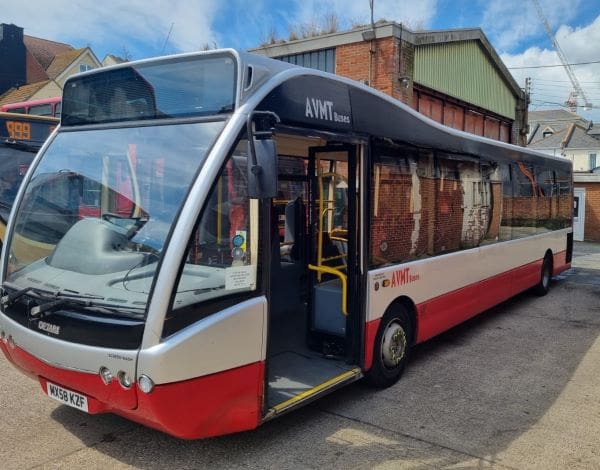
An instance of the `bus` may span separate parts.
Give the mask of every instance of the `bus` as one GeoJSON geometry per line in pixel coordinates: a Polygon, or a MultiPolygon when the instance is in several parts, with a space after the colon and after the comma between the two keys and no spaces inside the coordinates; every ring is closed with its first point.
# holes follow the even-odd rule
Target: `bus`
{"type": "Polygon", "coordinates": [[[389,387],[400,378],[415,346],[521,292],[548,293],[553,276],[570,267],[572,252],[572,178],[570,161],[451,129],[427,118],[389,96],[349,79],[229,49],[143,60],[70,77],[64,86],[62,121],[26,176],[10,219],[2,255],[2,295],[0,303],[0,347],[10,363],[39,382],[44,393],[61,403],[91,414],[110,412],[181,438],[193,439],[249,430],[363,377],[375,387],[389,387]]]}
{"type": "Polygon", "coordinates": [[[47,98],[31,100],[21,102],[6,104],[0,106],[0,112],[5,112],[36,115],[40,116],[55,117],[59,118],[61,113],[62,103],[61,97],[50,97],[52,98],[47,98]]]}
{"type": "Polygon", "coordinates": [[[37,152],[58,124],[59,120],[55,118],[40,117],[0,112],[0,247],[4,239],[7,221],[19,187],[37,152]]]}

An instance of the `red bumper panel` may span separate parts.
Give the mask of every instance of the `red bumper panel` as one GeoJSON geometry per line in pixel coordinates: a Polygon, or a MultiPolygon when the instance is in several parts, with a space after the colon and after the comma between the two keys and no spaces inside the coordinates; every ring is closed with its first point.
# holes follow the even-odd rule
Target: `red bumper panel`
{"type": "Polygon", "coordinates": [[[38,380],[46,394],[48,381],[70,390],[84,394],[88,399],[89,414],[112,412],[137,422],[181,438],[194,439],[226,434],[256,428],[261,422],[262,403],[264,391],[264,363],[260,362],[218,373],[185,381],[159,385],[149,394],[145,394],[138,389],[136,384],[126,391],[115,378],[110,385],[105,385],[97,374],[93,374],[67,370],[51,366],[19,348],[12,349],[0,342],[0,347],[9,360],[22,372],[38,380]]]}
{"type": "Polygon", "coordinates": [[[181,382],[159,385],[148,395],[138,391],[139,406],[137,410],[114,410],[114,412],[132,420],[181,438],[188,439],[203,438],[237,432],[256,428],[260,424],[264,382],[264,362],[259,362],[223,372],[181,382]]]}
{"type": "MultiPolygon", "coordinates": [[[[46,382],[48,381],[88,396],[89,410],[91,414],[109,411],[114,408],[134,409],[137,405],[136,388],[124,389],[115,378],[109,385],[105,385],[98,373],[93,374],[59,368],[42,361],[18,347],[11,349],[3,345],[3,350],[11,362],[23,372],[32,377],[39,380],[45,394],[47,390],[46,382]]],[[[112,371],[115,376],[117,371],[112,371]]]]}

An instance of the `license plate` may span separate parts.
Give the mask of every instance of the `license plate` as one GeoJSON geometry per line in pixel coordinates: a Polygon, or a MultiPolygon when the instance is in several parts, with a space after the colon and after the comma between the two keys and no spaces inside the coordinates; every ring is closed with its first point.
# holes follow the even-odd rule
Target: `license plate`
{"type": "Polygon", "coordinates": [[[47,382],[47,392],[48,396],[64,404],[88,413],[88,402],[86,396],[76,392],[71,391],[50,382],[47,382]]]}

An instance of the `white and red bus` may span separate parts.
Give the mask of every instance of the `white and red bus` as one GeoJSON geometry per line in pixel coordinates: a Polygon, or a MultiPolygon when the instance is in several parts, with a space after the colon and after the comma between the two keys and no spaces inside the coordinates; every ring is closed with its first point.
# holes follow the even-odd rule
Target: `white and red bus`
{"type": "Polygon", "coordinates": [[[175,56],[124,64],[71,77],[64,87],[62,123],[39,154],[22,185],[10,221],[3,251],[0,347],[12,364],[37,380],[49,397],[88,413],[114,413],[182,438],[198,438],[247,430],[363,377],[379,388],[391,385],[402,375],[412,347],[527,289],[545,295],[554,275],[570,267],[572,247],[572,181],[569,161],[447,128],[428,119],[390,97],[350,80],[229,49],[175,56]]]}
{"type": "Polygon", "coordinates": [[[52,97],[50,98],[44,98],[13,103],[2,105],[0,107],[0,112],[5,112],[23,114],[28,114],[40,116],[55,117],[60,117],[62,105],[61,101],[61,97],[52,97]]]}

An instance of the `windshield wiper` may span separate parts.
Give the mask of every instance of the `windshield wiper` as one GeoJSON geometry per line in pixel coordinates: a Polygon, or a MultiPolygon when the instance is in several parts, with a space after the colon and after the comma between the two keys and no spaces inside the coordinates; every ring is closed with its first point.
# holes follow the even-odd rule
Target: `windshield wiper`
{"type": "Polygon", "coordinates": [[[2,286],[4,293],[9,289],[14,290],[14,292],[3,295],[0,299],[0,305],[3,309],[9,307],[24,295],[28,294],[37,299],[67,298],[82,299],[88,299],[101,300],[105,297],[86,294],[81,294],[58,292],[52,293],[54,292],[40,290],[30,286],[24,288],[20,288],[15,285],[8,282],[5,282],[2,286]]]}
{"type": "MultiPolygon", "coordinates": [[[[17,300],[24,295],[28,293],[34,289],[31,287],[26,287],[11,293],[3,295],[0,299],[0,306],[4,309],[10,306],[17,300]]],[[[3,287],[7,286],[5,284],[3,287]]]]}
{"type": "Polygon", "coordinates": [[[59,293],[60,297],[42,304],[32,307],[29,313],[30,318],[35,319],[40,319],[48,316],[60,308],[65,307],[83,308],[94,311],[98,313],[110,313],[137,317],[145,311],[145,308],[128,306],[124,307],[116,307],[109,304],[96,303],[86,299],[103,299],[103,297],[88,296],[82,295],[74,295],[59,293]],[[131,312],[131,315],[126,314],[131,312]]]}
{"type": "Polygon", "coordinates": [[[2,286],[5,293],[7,288],[15,291],[4,295],[0,299],[0,305],[4,308],[8,307],[15,303],[19,298],[25,295],[32,297],[38,301],[44,302],[32,307],[29,312],[30,319],[40,319],[51,314],[62,307],[82,308],[96,312],[96,313],[113,314],[136,318],[144,317],[145,307],[119,306],[98,302],[105,299],[105,297],[96,295],[71,293],[62,291],[54,292],[41,290],[30,286],[25,288],[20,289],[13,284],[6,282],[2,286]]]}

